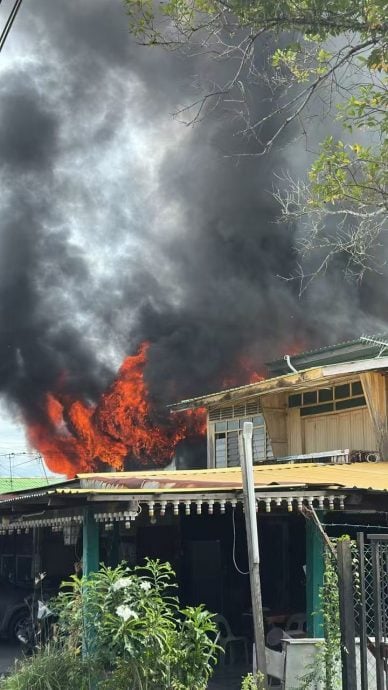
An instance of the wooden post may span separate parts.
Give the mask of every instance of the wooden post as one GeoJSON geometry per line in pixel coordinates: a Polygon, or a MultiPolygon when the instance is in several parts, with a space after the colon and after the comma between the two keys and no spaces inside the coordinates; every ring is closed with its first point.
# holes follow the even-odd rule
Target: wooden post
{"type": "Polygon", "coordinates": [[[306,619],[308,636],[314,638],[321,638],[324,634],[322,612],[321,614],[322,604],[320,598],[320,591],[324,583],[324,543],[320,533],[313,520],[306,520],[306,610],[307,614],[306,619]]]}
{"type": "Polygon", "coordinates": [[[262,607],[260,572],[260,564],[256,508],[256,502],[254,486],[252,451],[252,442],[253,424],[245,421],[243,429],[243,436],[239,438],[239,446],[243,483],[244,504],[247,538],[250,579],[254,633],[257,670],[263,674],[265,686],[267,683],[267,675],[265,649],[265,640],[262,607]]]}
{"type": "Polygon", "coordinates": [[[357,690],[356,654],[355,643],[355,627],[354,604],[353,588],[352,557],[350,540],[343,540],[338,542],[337,549],[340,614],[341,642],[342,678],[343,690],[357,690]]]}

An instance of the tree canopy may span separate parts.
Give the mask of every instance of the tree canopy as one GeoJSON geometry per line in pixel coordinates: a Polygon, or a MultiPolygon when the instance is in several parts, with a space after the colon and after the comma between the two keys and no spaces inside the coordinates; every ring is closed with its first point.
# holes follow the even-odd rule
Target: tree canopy
{"type": "MultiPolygon", "coordinates": [[[[221,103],[240,120],[239,132],[255,142],[254,155],[265,155],[289,128],[297,128],[308,137],[313,111],[319,105],[322,117],[331,125],[334,117],[337,122],[322,143],[304,180],[293,179],[287,175],[273,191],[280,204],[282,220],[302,226],[300,245],[302,254],[317,249],[319,259],[312,276],[325,270],[330,260],[339,254],[347,256],[346,270],[360,279],[367,270],[380,270],[378,247],[387,228],[388,193],[388,89],[388,3],[384,0],[171,0],[156,3],[152,0],[126,0],[131,30],[140,43],[163,46],[193,55],[205,53],[218,62],[229,63],[221,80],[206,84],[200,96],[177,113],[188,124],[196,124],[221,103]],[[255,108],[251,89],[263,82],[268,90],[270,105],[264,114],[255,108]]],[[[301,285],[308,283],[301,268],[301,285]]]]}

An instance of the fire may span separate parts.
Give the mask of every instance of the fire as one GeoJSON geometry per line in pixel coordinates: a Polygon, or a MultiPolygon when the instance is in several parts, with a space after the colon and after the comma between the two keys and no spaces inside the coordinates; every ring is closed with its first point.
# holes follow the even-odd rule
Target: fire
{"type": "Polygon", "coordinates": [[[257,369],[257,364],[252,356],[245,354],[239,357],[232,373],[228,376],[223,378],[222,383],[222,388],[225,389],[231,388],[246,384],[259,382],[265,379],[264,370],[260,373],[257,369]]]}
{"type": "MultiPolygon", "coordinates": [[[[166,467],[171,460],[180,441],[206,434],[206,413],[202,409],[170,415],[163,410],[162,415],[156,402],[151,399],[144,376],[149,345],[145,342],[136,354],[125,359],[114,381],[95,405],[80,399],[75,399],[64,392],[66,377],[62,376],[56,391],[47,393],[44,403],[43,413],[39,422],[27,421],[29,443],[42,454],[50,470],[72,477],[78,472],[95,471],[106,465],[120,471],[128,466],[135,467],[166,467]]],[[[222,389],[262,381],[265,377],[252,356],[245,354],[239,357],[232,370],[221,382],[222,389]]],[[[291,355],[301,350],[301,342],[288,344],[286,352],[291,355]]]]}
{"type": "Polygon", "coordinates": [[[307,351],[311,347],[307,341],[299,337],[298,339],[294,338],[293,340],[289,341],[287,345],[283,349],[285,354],[292,356],[298,355],[299,353],[307,351]]]}
{"type": "Polygon", "coordinates": [[[125,461],[129,459],[137,465],[162,467],[167,465],[173,457],[177,444],[183,439],[204,434],[206,429],[206,417],[203,410],[197,410],[160,419],[150,397],[144,377],[148,346],[145,342],[136,354],[125,359],[113,383],[96,404],[92,405],[59,392],[46,394],[43,422],[28,424],[28,441],[42,454],[50,470],[71,476],[84,471],[92,471],[103,463],[118,470],[123,469],[125,461]]]}

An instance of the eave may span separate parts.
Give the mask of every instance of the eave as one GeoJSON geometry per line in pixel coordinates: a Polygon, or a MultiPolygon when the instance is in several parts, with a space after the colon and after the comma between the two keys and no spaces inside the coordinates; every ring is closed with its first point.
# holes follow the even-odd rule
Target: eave
{"type": "Polygon", "coordinates": [[[176,412],[203,407],[209,407],[215,404],[232,403],[241,400],[247,400],[254,397],[271,393],[298,391],[312,385],[316,386],[327,385],[328,380],[349,376],[367,371],[381,371],[388,370],[388,357],[377,358],[310,368],[296,373],[292,373],[229,389],[184,400],[169,406],[172,412],[176,412]]]}

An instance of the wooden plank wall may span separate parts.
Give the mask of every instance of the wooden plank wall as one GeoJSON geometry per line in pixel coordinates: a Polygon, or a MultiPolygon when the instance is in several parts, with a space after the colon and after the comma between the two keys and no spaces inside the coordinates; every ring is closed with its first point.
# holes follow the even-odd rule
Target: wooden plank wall
{"type": "Polygon", "coordinates": [[[377,440],[367,407],[361,409],[303,418],[301,423],[304,453],[350,448],[356,450],[378,450],[377,440]]]}
{"type": "Polygon", "coordinates": [[[299,408],[290,408],[288,411],[287,425],[288,441],[288,455],[296,455],[304,453],[302,434],[302,421],[300,416],[300,412],[299,408]]]}
{"type": "Polygon", "coordinates": [[[260,400],[268,434],[270,438],[274,457],[281,457],[288,454],[287,423],[287,396],[283,393],[263,395],[260,400]]]}

